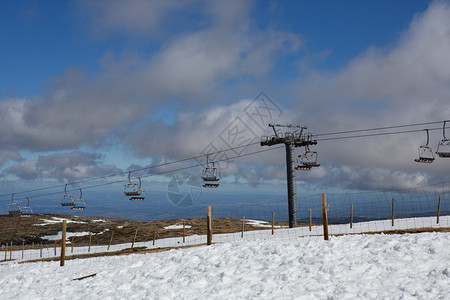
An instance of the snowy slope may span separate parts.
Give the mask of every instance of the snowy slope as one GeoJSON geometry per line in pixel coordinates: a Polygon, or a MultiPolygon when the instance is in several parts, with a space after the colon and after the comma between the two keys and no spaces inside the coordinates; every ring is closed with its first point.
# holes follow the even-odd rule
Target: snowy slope
{"type": "Polygon", "coordinates": [[[232,242],[152,254],[94,258],[69,261],[65,267],[59,267],[59,262],[47,262],[4,265],[0,267],[0,294],[2,299],[203,299],[400,299],[450,299],[450,233],[423,233],[399,235],[357,235],[332,237],[328,242],[319,237],[289,239],[277,238],[264,240],[232,242]],[[73,279],[95,273],[97,276],[78,281],[73,279]]]}

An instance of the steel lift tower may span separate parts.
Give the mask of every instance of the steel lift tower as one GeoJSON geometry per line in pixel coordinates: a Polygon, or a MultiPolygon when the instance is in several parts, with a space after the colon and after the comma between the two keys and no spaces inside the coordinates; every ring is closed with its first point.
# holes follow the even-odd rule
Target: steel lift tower
{"type": "Polygon", "coordinates": [[[285,144],[286,154],[287,176],[288,201],[289,219],[289,227],[292,228],[296,227],[297,220],[296,219],[296,205],[295,198],[296,200],[295,187],[295,173],[294,147],[300,147],[317,144],[316,140],[309,139],[307,134],[303,134],[303,130],[308,128],[305,126],[301,126],[289,124],[285,125],[275,124],[268,124],[274,130],[274,135],[270,136],[262,136],[260,146],[271,146],[281,144],[285,144]],[[276,127],[288,128],[284,135],[279,128],[277,131],[276,127]]]}

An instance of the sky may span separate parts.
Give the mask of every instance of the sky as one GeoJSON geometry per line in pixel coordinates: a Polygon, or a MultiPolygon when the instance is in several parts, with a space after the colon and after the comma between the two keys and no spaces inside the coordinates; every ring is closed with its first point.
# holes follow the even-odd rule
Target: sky
{"type": "MultiPolygon", "coordinates": [[[[285,154],[282,148],[250,155],[265,149],[256,144],[261,136],[270,135],[269,122],[307,126],[312,134],[450,120],[450,1],[148,1],[0,1],[0,195],[141,169],[132,173],[132,177],[142,176],[147,190],[164,191],[171,178],[183,168],[206,163],[206,153],[226,151],[210,157],[220,169],[222,191],[248,193],[278,191],[285,194],[285,154]],[[194,157],[198,159],[169,165],[162,164],[194,157]],[[236,147],[256,143],[250,147],[236,147]]],[[[403,189],[450,181],[450,159],[437,158],[433,164],[415,164],[418,146],[426,142],[425,131],[363,138],[321,141],[315,146],[321,167],[308,172],[297,172],[297,190],[304,191],[354,190],[363,191],[403,189]]],[[[442,137],[442,130],[432,130],[429,144],[434,148],[442,137]]],[[[72,187],[81,188],[97,183],[88,181],[72,187]]],[[[185,169],[200,176],[201,167],[185,169]]],[[[120,184],[101,188],[121,191],[120,184]]],[[[442,128],[442,123],[419,128],[442,128]]],[[[127,174],[114,178],[126,181],[127,174]]],[[[298,148],[295,155],[300,155],[304,149],[298,148]]]]}

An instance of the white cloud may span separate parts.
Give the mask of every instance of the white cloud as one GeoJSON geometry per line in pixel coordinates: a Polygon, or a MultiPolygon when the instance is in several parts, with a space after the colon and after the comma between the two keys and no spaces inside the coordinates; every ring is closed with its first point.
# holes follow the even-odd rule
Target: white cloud
{"type": "MultiPolygon", "coordinates": [[[[450,32],[450,3],[439,1],[431,4],[428,10],[416,16],[397,44],[384,49],[371,48],[353,60],[345,67],[337,72],[320,74],[315,71],[306,81],[302,79],[297,85],[299,114],[314,132],[319,133],[445,120],[450,118],[450,32]]],[[[425,132],[407,134],[335,141],[324,141],[318,143],[319,158],[323,164],[331,164],[337,167],[324,182],[328,183],[339,182],[343,187],[357,185],[363,188],[376,189],[380,188],[409,187],[448,178],[450,167],[450,160],[438,159],[431,165],[426,166],[415,163],[413,159],[417,157],[417,147],[426,141],[425,132]]],[[[430,145],[434,147],[442,136],[440,131],[431,131],[431,141],[430,145]]],[[[422,126],[409,129],[426,128],[422,126]]],[[[434,128],[440,125],[429,125],[434,128]]]]}
{"type": "MultiPolygon", "coordinates": [[[[250,100],[242,100],[233,104],[222,103],[223,95],[243,87],[239,83],[247,78],[269,83],[273,68],[283,55],[297,52],[302,44],[297,34],[268,28],[260,29],[250,19],[251,3],[239,1],[184,2],[166,1],[91,1],[80,3],[87,11],[94,29],[99,34],[118,32],[128,35],[153,36],[160,28],[169,35],[159,37],[162,46],[150,54],[125,50],[121,53],[106,52],[101,60],[103,70],[90,78],[80,71],[69,70],[53,79],[49,96],[38,99],[1,99],[0,104],[0,165],[7,159],[20,160],[16,150],[47,151],[77,148],[81,145],[102,143],[107,137],[118,136],[136,156],[165,160],[196,156],[212,141],[220,141],[219,135],[238,115],[245,122],[252,122],[241,113],[250,100]],[[161,121],[149,121],[148,115],[168,103],[177,103],[174,124],[168,125],[161,121]],[[199,17],[192,26],[187,19],[178,20],[170,18],[186,10],[199,17]],[[178,22],[185,25],[172,34],[167,29],[178,22]],[[235,86],[227,86],[230,80],[238,82],[235,86]]],[[[296,80],[286,93],[295,95],[296,107],[283,115],[280,121],[305,124],[315,133],[450,119],[450,4],[440,1],[432,3],[427,11],[416,16],[398,43],[384,49],[370,48],[340,70],[321,74],[315,71],[296,80]]],[[[424,142],[424,133],[350,140],[321,142],[316,146],[322,168],[307,173],[301,180],[345,187],[374,189],[398,186],[405,187],[433,181],[449,174],[449,162],[441,159],[429,167],[413,163],[419,144],[424,142]]],[[[103,166],[94,158],[82,157],[79,164],[73,160],[66,169],[60,168],[55,156],[50,156],[53,162],[47,166],[44,158],[16,165],[10,171],[23,178],[37,178],[43,176],[77,179],[92,173],[106,172],[111,166],[103,166]]],[[[255,185],[263,180],[284,179],[284,149],[245,158],[245,165],[232,162],[226,174],[236,173],[255,185]]],[[[432,131],[432,144],[437,144],[440,135],[432,131]]],[[[254,137],[264,134],[258,131],[254,137]]]]}
{"type": "MultiPolygon", "coordinates": [[[[217,96],[226,94],[228,80],[238,80],[244,76],[258,77],[267,75],[279,56],[298,49],[300,41],[294,34],[269,29],[263,30],[248,27],[250,6],[247,2],[214,1],[204,3],[207,7],[199,12],[206,21],[202,28],[171,35],[165,38],[162,48],[150,57],[137,53],[114,53],[107,51],[100,62],[104,69],[90,78],[80,69],[69,69],[63,74],[54,77],[49,82],[49,92],[41,98],[19,99],[10,98],[2,99],[0,106],[0,115],[4,116],[0,121],[0,142],[11,150],[51,151],[77,148],[82,145],[100,143],[106,138],[120,131],[132,128],[165,103],[178,103],[188,106],[193,112],[207,101],[212,104],[220,101],[217,96]]],[[[99,22],[108,30],[123,25],[125,29],[131,31],[153,26],[146,23],[153,14],[157,15],[154,26],[166,19],[165,14],[190,7],[191,3],[158,1],[154,2],[140,1],[125,2],[120,1],[82,2],[91,14],[93,22],[99,22]]]]}
{"type": "Polygon", "coordinates": [[[339,112],[359,110],[363,112],[372,112],[376,116],[378,111],[387,119],[391,119],[394,114],[403,121],[438,119],[449,115],[448,96],[450,92],[450,58],[448,54],[450,50],[450,5],[446,2],[435,2],[422,14],[416,16],[399,42],[393,47],[385,49],[372,48],[355,59],[344,68],[336,73],[316,74],[298,85],[299,99],[312,99],[316,104],[315,108],[320,107],[335,110],[339,112]]]}
{"type": "Polygon", "coordinates": [[[101,0],[99,1],[80,1],[78,4],[82,13],[87,14],[91,22],[91,29],[95,34],[99,36],[103,34],[120,33],[130,35],[146,35],[153,34],[160,29],[165,20],[173,13],[187,6],[185,1],[155,1],[137,0],[131,1],[109,0],[101,0]]]}
{"type": "Polygon", "coordinates": [[[0,151],[0,167],[8,160],[20,161],[22,159],[21,155],[17,152],[13,151],[3,150],[4,151],[0,151]]]}
{"type": "Polygon", "coordinates": [[[121,170],[112,165],[106,165],[101,162],[98,155],[77,151],[76,152],[68,153],[55,154],[47,156],[39,156],[38,160],[21,162],[7,169],[7,172],[13,174],[22,179],[29,180],[44,178],[48,178],[55,179],[59,181],[72,181],[87,178],[113,174],[121,172],[121,170]]]}

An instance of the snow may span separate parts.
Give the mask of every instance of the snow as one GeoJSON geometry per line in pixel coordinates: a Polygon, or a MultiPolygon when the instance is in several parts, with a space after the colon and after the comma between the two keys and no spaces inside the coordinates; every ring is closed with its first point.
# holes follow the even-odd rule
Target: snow
{"type": "MultiPolygon", "coordinates": [[[[183,225],[177,224],[173,225],[170,225],[163,228],[165,229],[183,229],[183,225]]],[[[189,225],[185,225],[185,228],[190,228],[193,226],[189,225]]]]}
{"type": "Polygon", "coordinates": [[[450,291],[450,233],[422,233],[399,235],[358,235],[334,237],[327,242],[320,237],[289,239],[275,238],[267,240],[235,242],[169,251],[160,253],[96,258],[68,261],[66,267],[59,267],[59,262],[45,262],[9,265],[0,269],[0,293],[4,299],[135,299],[250,299],[399,299],[449,299],[450,291]],[[78,281],[74,279],[93,274],[97,275],[78,281]]]}
{"type": "Polygon", "coordinates": [[[67,223],[77,223],[82,224],[87,222],[79,221],[74,221],[74,220],[57,217],[53,217],[50,219],[39,219],[45,223],[39,224],[35,224],[35,226],[45,226],[50,224],[61,223],[62,223],[65,219],[67,223]]]}
{"type": "MultiPolygon", "coordinates": [[[[214,234],[213,239],[214,245],[172,250],[159,253],[67,260],[65,267],[60,267],[58,262],[39,262],[20,264],[4,261],[0,266],[0,293],[3,299],[170,299],[178,298],[185,299],[338,299],[450,299],[450,233],[429,233],[394,235],[378,234],[374,235],[356,234],[340,236],[331,236],[329,241],[324,241],[320,225],[312,228],[279,229],[271,236],[271,230],[247,231],[241,239],[241,233],[229,234],[214,234]],[[97,275],[79,281],[74,279],[93,274],[97,275]]],[[[393,228],[389,220],[354,224],[351,230],[348,225],[334,225],[329,228],[330,234],[353,233],[367,229],[378,230],[382,228],[393,228]]],[[[440,218],[440,224],[436,224],[435,218],[421,218],[397,220],[394,228],[415,225],[431,225],[437,227],[449,227],[450,216],[440,218]]],[[[151,248],[179,245],[182,238],[157,239],[155,247],[151,242],[136,243],[135,247],[144,246],[151,248]]],[[[186,236],[186,245],[206,242],[205,236],[186,236]]],[[[87,253],[87,247],[74,247],[74,253],[87,253]]],[[[20,260],[21,251],[14,251],[13,258],[20,260]]],[[[38,255],[38,250],[27,250],[28,254],[38,255]]],[[[114,250],[131,246],[127,245],[115,245],[114,250]]],[[[95,251],[107,251],[99,248],[95,251]]]]}
{"type": "MultiPolygon", "coordinates": [[[[259,227],[271,228],[272,226],[272,224],[266,221],[258,220],[254,220],[248,219],[250,220],[245,220],[245,223],[252,226],[259,227]]],[[[280,226],[275,225],[274,228],[282,228],[284,227],[280,226]]]]}
{"type": "MultiPolygon", "coordinates": [[[[66,236],[67,242],[73,236],[82,236],[88,235],[92,234],[89,232],[66,232],[66,236]]],[[[62,231],[59,231],[58,234],[54,235],[42,236],[41,238],[43,239],[52,241],[57,240],[61,240],[62,238],[62,231]]]]}

